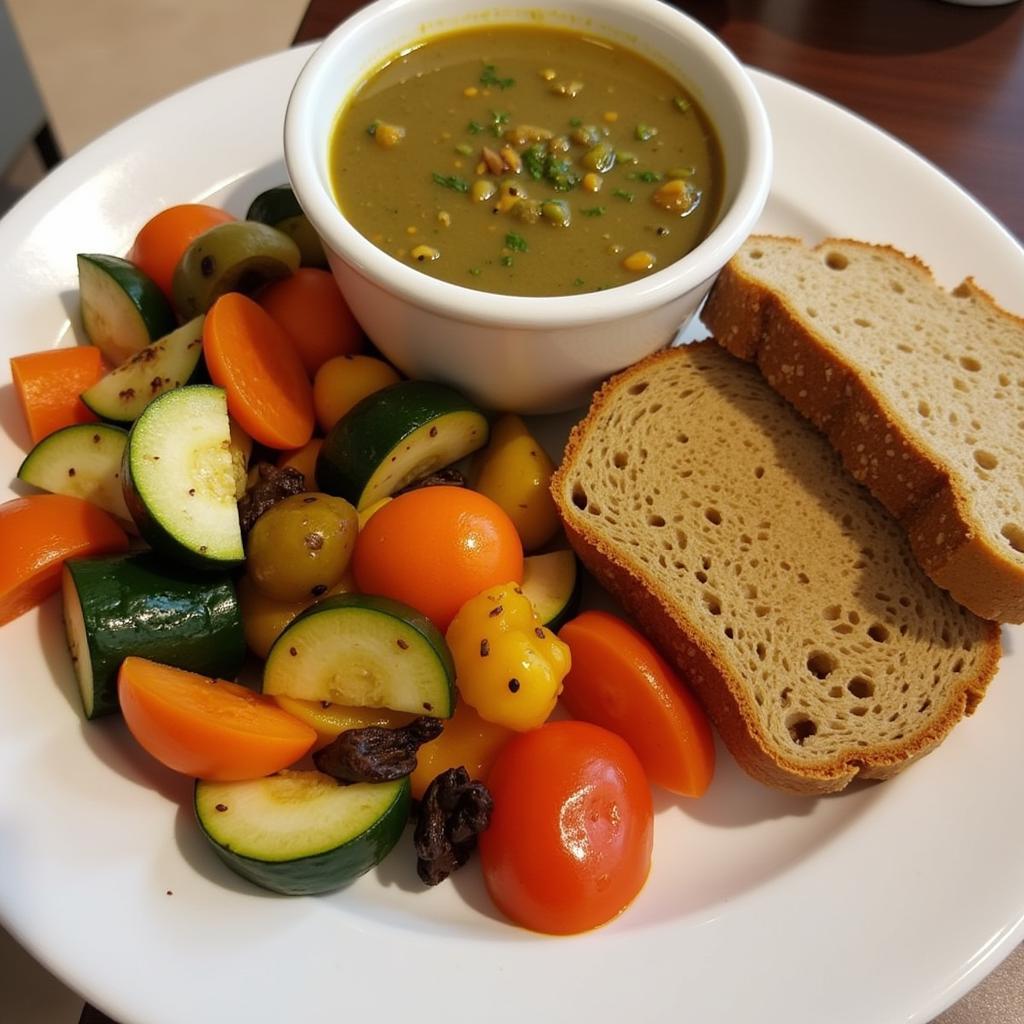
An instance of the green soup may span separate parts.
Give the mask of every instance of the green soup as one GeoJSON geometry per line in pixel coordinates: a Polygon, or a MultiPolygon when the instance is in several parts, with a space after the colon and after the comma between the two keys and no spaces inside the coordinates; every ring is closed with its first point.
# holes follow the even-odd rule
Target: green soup
{"type": "Polygon", "coordinates": [[[390,60],[369,76],[341,110],[330,142],[330,172],[336,200],[347,219],[376,246],[428,275],[479,290],[512,295],[563,295],[600,290],[637,280],[680,259],[709,233],[719,210],[724,175],[720,145],[703,111],[682,85],[658,67],[630,50],[582,34],[540,27],[497,27],[464,31],[431,38],[390,60]]]}

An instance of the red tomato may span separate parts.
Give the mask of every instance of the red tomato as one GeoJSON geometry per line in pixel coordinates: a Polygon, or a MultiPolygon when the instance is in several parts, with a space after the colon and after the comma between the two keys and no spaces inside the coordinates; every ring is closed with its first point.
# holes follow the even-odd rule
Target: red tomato
{"type": "Polygon", "coordinates": [[[653,815],[650,791],[641,764],[625,740],[599,726],[577,721],[559,721],[513,737],[500,752],[486,781],[495,803],[490,827],[479,839],[485,885],[498,908],[516,923],[544,933],[569,934],[594,928],[618,915],[638,894],[649,874],[653,836],[653,815]]]}
{"type": "Polygon", "coordinates": [[[352,562],[358,591],[403,601],[429,617],[443,632],[464,602],[487,588],[510,581],[521,582],[523,570],[523,552],[516,528],[506,513],[491,499],[462,487],[438,486],[421,488],[398,496],[375,512],[358,535],[352,562]]]}

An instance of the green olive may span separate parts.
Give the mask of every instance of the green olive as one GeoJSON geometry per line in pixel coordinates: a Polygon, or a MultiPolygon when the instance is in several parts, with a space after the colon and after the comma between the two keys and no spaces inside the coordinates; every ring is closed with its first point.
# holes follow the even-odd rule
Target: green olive
{"type": "Polygon", "coordinates": [[[290,275],[300,266],[300,250],[295,241],[283,232],[268,225],[252,221],[236,221],[219,225],[198,236],[185,251],[175,270],[172,287],[175,309],[184,320],[206,312],[218,297],[230,291],[250,292],[267,281],[290,275]]]}
{"type": "Polygon", "coordinates": [[[321,240],[309,221],[303,214],[284,219],[273,226],[291,238],[297,245],[300,251],[301,266],[305,267],[326,268],[328,264],[321,240]]]}
{"type": "Polygon", "coordinates": [[[320,493],[304,493],[291,496],[279,502],[259,517],[249,535],[247,567],[252,580],[267,596],[279,601],[290,602],[319,597],[341,580],[348,566],[358,531],[358,516],[353,506],[343,499],[320,493]]]}

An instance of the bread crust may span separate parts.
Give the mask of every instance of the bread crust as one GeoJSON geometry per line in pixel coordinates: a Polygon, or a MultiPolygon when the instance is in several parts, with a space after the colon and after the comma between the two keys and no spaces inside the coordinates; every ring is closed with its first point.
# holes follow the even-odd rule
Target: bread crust
{"type": "Polygon", "coordinates": [[[788,757],[765,734],[749,690],[729,666],[728,659],[679,604],[676,597],[651,580],[644,580],[622,552],[607,544],[573,505],[569,478],[604,407],[633,378],[650,372],[660,362],[679,355],[671,349],[656,353],[613,377],[596,393],[586,418],[572,429],[561,463],[552,478],[551,491],[571,546],[600,584],[619,600],[695,692],[732,755],[748,774],[773,788],[800,795],[816,796],[843,790],[853,779],[888,779],[936,747],[962,718],[974,712],[997,668],[1000,654],[999,626],[984,622],[985,654],[974,677],[963,680],[921,728],[901,741],[862,748],[810,766],[788,757]]]}
{"type": "MultiPolygon", "coordinates": [[[[873,493],[906,530],[914,555],[925,572],[960,603],[982,618],[1003,622],[1024,623],[1024,568],[992,543],[987,533],[972,518],[970,497],[950,465],[935,457],[918,437],[906,431],[883,394],[836,351],[806,327],[786,298],[747,275],[734,260],[727,264],[716,281],[701,317],[720,343],[736,356],[756,363],[769,384],[826,435],[850,473],[873,493]]],[[[812,252],[840,244],[886,254],[911,263],[939,289],[927,264],[888,245],[875,245],[848,239],[825,239],[812,252]]],[[[968,289],[996,315],[1014,322],[1024,333],[1024,320],[1004,310],[968,277],[956,290],[968,289]]],[[[763,240],[803,247],[799,239],[752,235],[747,244],[763,240]]]]}

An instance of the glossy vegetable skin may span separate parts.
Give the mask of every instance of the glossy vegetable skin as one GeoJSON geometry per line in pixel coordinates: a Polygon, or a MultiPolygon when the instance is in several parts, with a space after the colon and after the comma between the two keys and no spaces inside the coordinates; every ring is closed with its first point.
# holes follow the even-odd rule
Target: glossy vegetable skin
{"type": "Polygon", "coordinates": [[[86,345],[54,349],[13,357],[10,362],[13,383],[33,444],[61,428],[78,423],[94,422],[97,418],[80,399],[80,394],[101,379],[105,372],[102,355],[98,348],[86,345]]]}
{"type": "Polygon", "coordinates": [[[405,492],[378,510],[359,533],[353,557],[353,568],[358,590],[368,593],[381,594],[410,605],[427,615],[439,629],[446,629],[463,603],[487,588],[501,583],[521,581],[523,570],[522,547],[514,526],[506,515],[492,500],[465,488],[438,486],[405,492]]]}
{"type": "Polygon", "coordinates": [[[169,300],[172,295],[172,283],[175,269],[182,256],[193,240],[214,226],[233,221],[234,217],[222,210],[205,204],[179,204],[161,211],[152,217],[138,232],[128,259],[146,273],[157,285],[169,300]]]}
{"type": "Polygon", "coordinates": [[[344,300],[332,275],[327,271],[306,267],[297,270],[290,276],[267,285],[258,295],[258,302],[283,329],[291,340],[311,379],[326,361],[337,356],[357,353],[365,346],[362,331],[344,300]]]}
{"type": "Polygon", "coordinates": [[[63,593],[65,626],[87,719],[117,711],[117,675],[122,662],[129,655],[142,656],[168,665],[214,676],[232,676],[240,669],[245,652],[237,596],[231,578],[182,572],[146,552],[124,556],[69,560],[64,567],[63,593]]]}
{"type": "Polygon", "coordinates": [[[300,448],[281,452],[276,462],[278,468],[292,467],[302,473],[305,479],[305,490],[312,492],[318,490],[315,474],[316,462],[324,439],[315,436],[307,444],[300,448]]]}
{"type": "Polygon", "coordinates": [[[462,605],[447,631],[446,639],[453,656],[460,694],[485,720],[519,731],[534,729],[544,723],[553,711],[571,662],[569,648],[551,631],[543,627],[529,600],[513,582],[489,588],[462,605]]]}
{"type": "Polygon", "coordinates": [[[550,458],[535,438],[531,436],[521,418],[512,413],[499,418],[492,426],[487,447],[478,453],[475,464],[474,488],[494,500],[511,518],[521,538],[525,552],[533,551],[547,543],[559,529],[560,522],[549,488],[554,467],[550,458]]]}
{"type": "Polygon", "coordinates": [[[55,494],[38,494],[11,500],[0,505],[0,529],[4,550],[0,563],[0,625],[6,624],[59,590],[62,565],[66,559],[125,551],[128,546],[128,536],[109,514],[81,498],[55,494]]]}
{"type": "MultiPolygon", "coordinates": [[[[330,742],[343,732],[370,727],[399,728],[409,724],[416,716],[409,712],[393,711],[389,709],[357,707],[313,700],[303,700],[278,695],[273,699],[287,712],[316,730],[317,734],[316,749],[330,742]]],[[[451,723],[445,725],[445,734],[451,723]]]]}
{"type": "Polygon", "coordinates": [[[514,922],[540,932],[567,934],[589,930],[614,918],[637,896],[649,875],[653,835],[652,797],[642,767],[630,747],[618,736],[590,723],[562,720],[513,737],[500,752],[486,781],[495,803],[490,826],[479,839],[484,880],[495,905],[514,922]]]}
{"type": "Polygon", "coordinates": [[[715,762],[714,739],[706,715],[685,684],[643,635],[619,618],[603,611],[586,611],[563,626],[559,634],[572,650],[572,668],[565,680],[562,701],[572,715],[618,733],[632,746],[651,781],[681,796],[700,797],[712,780],[715,762]]]}
{"type": "Polygon", "coordinates": [[[284,332],[256,302],[238,293],[229,293],[217,300],[206,316],[203,335],[203,348],[211,379],[226,390],[230,414],[253,439],[272,448],[293,449],[304,446],[312,435],[314,416],[311,386],[302,363],[284,332]]]}
{"type": "Polygon", "coordinates": [[[232,682],[202,676],[137,657],[127,657],[122,664],[118,678],[118,694],[123,716],[132,735],[147,752],[170,769],[201,779],[229,781],[261,778],[289,766],[310,750],[317,737],[314,730],[281,710],[273,701],[232,682]]]}
{"type": "Polygon", "coordinates": [[[300,206],[290,186],[284,185],[269,189],[255,197],[246,214],[246,218],[273,226],[290,237],[300,249],[302,267],[326,267],[327,261],[321,241],[300,206]]]}

